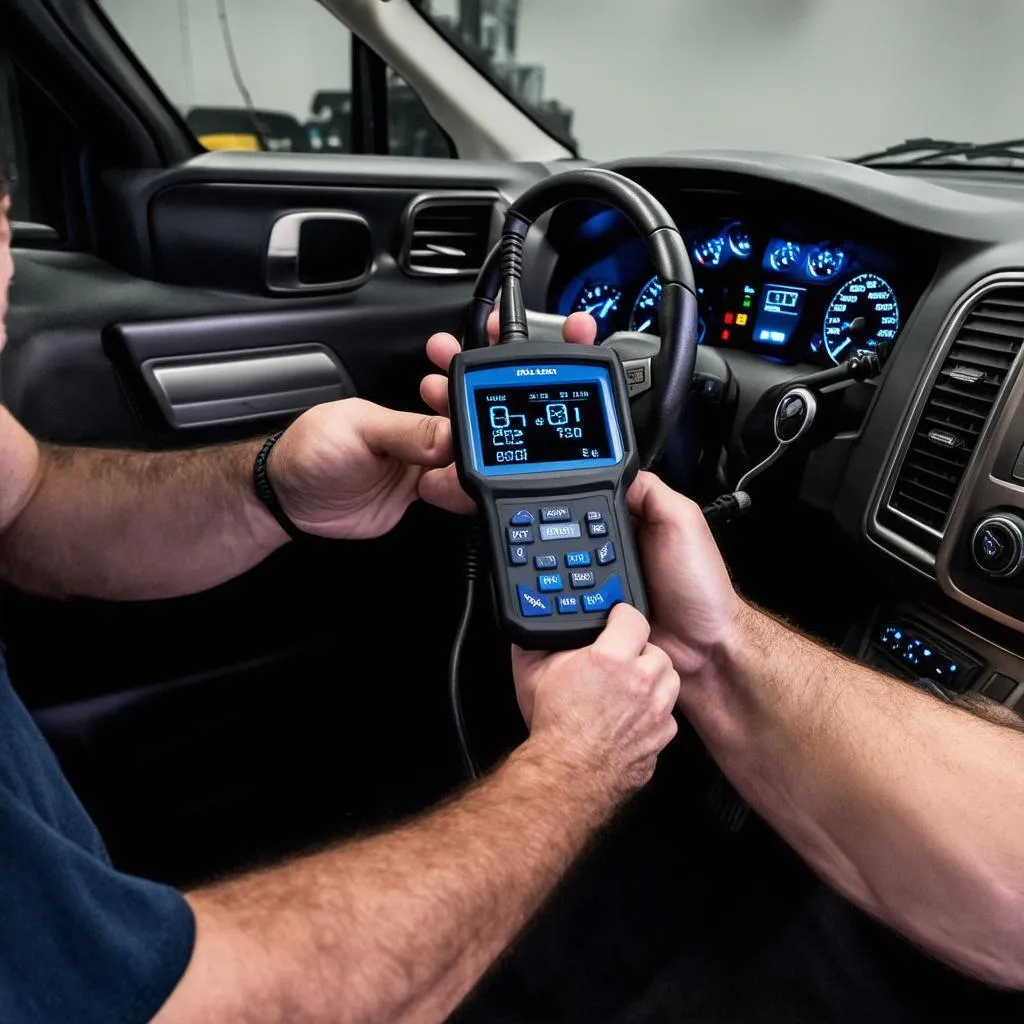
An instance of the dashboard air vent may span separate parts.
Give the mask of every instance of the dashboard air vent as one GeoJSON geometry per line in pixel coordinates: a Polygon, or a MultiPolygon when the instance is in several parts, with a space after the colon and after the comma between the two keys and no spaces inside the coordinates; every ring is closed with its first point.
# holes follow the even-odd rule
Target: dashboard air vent
{"type": "Polygon", "coordinates": [[[407,273],[423,276],[475,275],[483,265],[490,247],[496,213],[495,197],[487,194],[419,197],[410,207],[406,219],[407,226],[402,255],[402,267],[407,273]]]}
{"type": "Polygon", "coordinates": [[[1024,343],[1024,289],[1006,287],[989,292],[972,307],[950,347],[917,424],[893,490],[890,506],[941,535],[956,493],[972,455],[1011,368],[1024,343]]]}

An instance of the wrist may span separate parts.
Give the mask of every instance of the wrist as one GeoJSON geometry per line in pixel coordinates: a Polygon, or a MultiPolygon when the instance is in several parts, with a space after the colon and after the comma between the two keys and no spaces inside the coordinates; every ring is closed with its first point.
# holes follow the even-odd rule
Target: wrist
{"type": "Polygon", "coordinates": [[[620,784],[606,767],[608,759],[589,758],[580,752],[574,738],[557,736],[553,729],[531,735],[509,758],[505,765],[531,780],[538,788],[550,791],[552,798],[564,807],[564,813],[578,816],[590,827],[596,829],[613,814],[615,810],[631,791],[620,784]]]}
{"type": "Polygon", "coordinates": [[[243,490],[245,515],[249,531],[256,545],[271,552],[290,540],[290,534],[261,497],[258,479],[258,465],[262,455],[264,467],[264,487],[272,486],[269,479],[269,452],[265,451],[267,438],[254,442],[246,443],[240,446],[241,454],[239,469],[241,484],[243,490]]]}

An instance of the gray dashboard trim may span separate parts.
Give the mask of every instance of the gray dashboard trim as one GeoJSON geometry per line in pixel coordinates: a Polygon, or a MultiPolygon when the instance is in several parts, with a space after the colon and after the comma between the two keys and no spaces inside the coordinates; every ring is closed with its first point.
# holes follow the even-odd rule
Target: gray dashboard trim
{"type": "Polygon", "coordinates": [[[937,578],[944,591],[1010,626],[1016,622],[969,598],[954,586],[948,578],[948,538],[956,535],[962,515],[963,499],[973,486],[977,475],[976,468],[989,451],[991,439],[1002,417],[1009,393],[1018,386],[1018,375],[1024,352],[1015,361],[994,404],[955,494],[945,530],[939,531],[929,528],[892,506],[891,499],[896,480],[918,421],[943,363],[964,322],[976,304],[989,292],[1008,286],[1024,286],[1024,272],[1005,271],[992,274],[977,282],[960,297],[948,313],[931,356],[923,373],[913,401],[897,433],[884,465],[868,514],[865,531],[869,539],[888,554],[897,556],[905,563],[933,578],[937,578]],[[891,513],[936,537],[940,541],[939,556],[933,555],[883,524],[879,517],[883,506],[891,513]],[[947,551],[943,568],[942,552],[945,547],[947,551]]]}

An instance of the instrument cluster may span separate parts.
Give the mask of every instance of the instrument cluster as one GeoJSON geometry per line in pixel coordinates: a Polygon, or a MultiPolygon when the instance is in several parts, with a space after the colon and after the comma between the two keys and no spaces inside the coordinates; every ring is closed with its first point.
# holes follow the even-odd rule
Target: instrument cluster
{"type": "MultiPolygon", "coordinates": [[[[785,362],[839,363],[859,349],[889,351],[900,333],[902,308],[910,307],[907,279],[899,258],[886,246],[823,232],[819,227],[795,222],[724,216],[709,224],[682,229],[694,270],[700,308],[699,339],[702,344],[743,349],[785,362]]],[[[620,330],[658,334],[661,282],[654,276],[640,239],[616,237],[616,242],[600,259],[592,260],[564,281],[556,295],[557,312],[564,315],[582,309],[598,321],[599,341],[620,330]]],[[[579,234],[586,241],[590,226],[584,221],[579,234]]],[[[607,211],[592,215],[591,222],[609,217],[607,211]]],[[[577,251],[595,249],[591,243],[577,251]]]]}

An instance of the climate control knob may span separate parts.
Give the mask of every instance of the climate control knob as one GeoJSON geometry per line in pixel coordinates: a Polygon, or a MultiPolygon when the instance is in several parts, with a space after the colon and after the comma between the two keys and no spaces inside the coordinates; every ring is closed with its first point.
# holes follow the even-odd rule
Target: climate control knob
{"type": "Polygon", "coordinates": [[[971,555],[976,566],[985,575],[995,578],[1008,578],[1017,574],[1024,563],[1024,520],[1012,513],[1002,512],[988,515],[978,523],[971,537],[971,555]]]}

